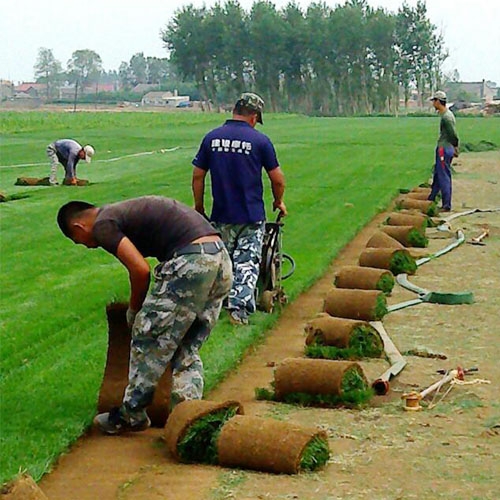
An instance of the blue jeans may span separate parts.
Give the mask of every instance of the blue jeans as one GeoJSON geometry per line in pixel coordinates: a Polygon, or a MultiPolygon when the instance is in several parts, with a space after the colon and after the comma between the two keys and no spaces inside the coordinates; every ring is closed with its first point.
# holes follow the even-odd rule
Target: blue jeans
{"type": "Polygon", "coordinates": [[[447,210],[451,209],[452,188],[451,165],[454,155],[454,148],[451,146],[444,147],[438,146],[435,152],[435,162],[431,192],[428,199],[434,201],[438,193],[441,192],[442,200],[442,208],[447,210]]]}

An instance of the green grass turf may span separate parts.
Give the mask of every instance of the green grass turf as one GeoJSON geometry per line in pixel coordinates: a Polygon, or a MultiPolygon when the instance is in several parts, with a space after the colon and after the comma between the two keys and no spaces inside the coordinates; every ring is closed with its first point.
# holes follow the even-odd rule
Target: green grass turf
{"type": "MultiPolygon", "coordinates": [[[[0,205],[0,249],[2,280],[0,299],[0,437],[1,441],[0,483],[24,469],[37,480],[92,422],[105,363],[107,341],[106,302],[128,299],[128,277],[125,268],[107,252],[75,246],[61,235],[54,220],[59,207],[68,200],[79,199],[100,204],[148,194],[166,195],[191,204],[191,161],[205,132],[220,124],[228,115],[190,113],[71,113],[13,112],[0,114],[0,191],[13,200],[0,205]],[[91,165],[78,165],[78,176],[93,182],[89,187],[33,187],[13,186],[17,176],[45,177],[50,169],[45,153],[46,144],[64,136],[95,145],[97,153],[91,165]],[[115,157],[155,150],[154,154],[107,162],[115,157]]],[[[386,118],[334,119],[268,114],[262,131],[272,138],[288,182],[286,200],[290,214],[285,221],[283,240],[285,251],[294,257],[298,270],[284,285],[290,301],[314,283],[337,253],[377,212],[385,209],[401,187],[410,188],[428,179],[430,175],[439,120],[435,118],[386,118]]],[[[206,374],[206,393],[237,365],[247,348],[261,339],[280,313],[255,313],[250,326],[237,329],[230,325],[224,313],[202,351],[206,374]]],[[[499,119],[460,119],[457,126],[462,139],[474,143],[485,140],[500,144],[499,119]]],[[[266,207],[272,220],[270,187],[266,179],[266,207]]]]}

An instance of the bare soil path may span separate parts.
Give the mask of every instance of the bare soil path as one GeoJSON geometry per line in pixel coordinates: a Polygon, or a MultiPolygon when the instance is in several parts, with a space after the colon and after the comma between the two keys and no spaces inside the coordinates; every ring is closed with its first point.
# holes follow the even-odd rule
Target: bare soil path
{"type": "MultiPolygon", "coordinates": [[[[447,254],[421,266],[410,280],[417,285],[435,291],[452,292],[473,291],[475,304],[450,306],[425,303],[391,313],[384,318],[384,327],[401,352],[416,349],[445,355],[447,360],[412,356],[402,373],[391,381],[389,395],[374,398],[370,407],[360,410],[304,408],[254,400],[254,388],[268,386],[273,378],[273,364],[289,356],[302,356],[304,344],[304,324],[321,311],[326,293],[331,288],[335,272],[344,265],[355,264],[367,241],[387,215],[381,214],[368,224],[340,254],[324,277],[286,309],[279,322],[262,344],[249,353],[238,369],[206,397],[213,400],[236,399],[242,403],[247,414],[277,418],[310,426],[319,426],[327,431],[332,454],[328,466],[317,473],[288,476],[204,466],[178,464],[169,456],[161,439],[162,431],[155,428],[139,434],[116,437],[102,436],[93,429],[79,440],[68,454],[64,455],[53,472],[42,479],[40,486],[49,500],[167,499],[171,500],[266,499],[491,499],[500,499],[500,345],[499,341],[500,279],[500,211],[460,217],[452,221],[453,230],[463,229],[467,239],[478,235],[486,225],[490,231],[484,246],[464,244],[447,254]],[[489,382],[454,387],[434,408],[415,412],[404,411],[401,395],[410,390],[422,390],[440,379],[437,369],[453,369],[459,365],[465,367],[477,366],[480,371],[466,380],[483,379],[489,382]]],[[[455,165],[454,210],[500,207],[500,153],[463,154],[455,165]]],[[[380,359],[361,362],[369,380],[374,380],[389,367],[387,362],[380,359]]],[[[437,251],[450,243],[450,234],[429,230],[431,252],[437,251]]],[[[389,300],[390,305],[414,298],[414,294],[396,286],[389,300]]]]}

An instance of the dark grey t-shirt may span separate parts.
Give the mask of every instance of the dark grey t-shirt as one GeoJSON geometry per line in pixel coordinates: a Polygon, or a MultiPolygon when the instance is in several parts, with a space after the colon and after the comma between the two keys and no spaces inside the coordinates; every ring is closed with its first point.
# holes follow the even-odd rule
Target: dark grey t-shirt
{"type": "Polygon", "coordinates": [[[157,196],[142,197],[103,206],[99,211],[94,224],[93,235],[99,246],[116,256],[118,245],[124,236],[128,237],[144,257],[156,257],[160,262],[170,259],[175,251],[183,247],[198,238],[219,233],[205,218],[193,209],[173,199],[157,196]]]}

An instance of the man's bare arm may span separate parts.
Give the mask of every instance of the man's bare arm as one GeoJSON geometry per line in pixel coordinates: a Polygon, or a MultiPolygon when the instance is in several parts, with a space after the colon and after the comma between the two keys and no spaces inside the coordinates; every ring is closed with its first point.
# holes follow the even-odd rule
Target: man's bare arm
{"type": "Polygon", "coordinates": [[[120,242],[117,249],[117,257],[128,270],[131,289],[129,307],[132,311],[136,312],[140,310],[149,288],[150,278],[150,268],[148,263],[132,242],[125,236],[120,242]]]}
{"type": "Polygon", "coordinates": [[[192,190],[194,199],[195,209],[196,211],[205,216],[204,201],[205,179],[207,172],[204,170],[195,166],[193,169],[192,184],[192,190]]]}

